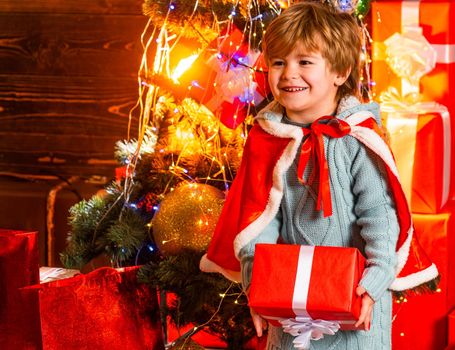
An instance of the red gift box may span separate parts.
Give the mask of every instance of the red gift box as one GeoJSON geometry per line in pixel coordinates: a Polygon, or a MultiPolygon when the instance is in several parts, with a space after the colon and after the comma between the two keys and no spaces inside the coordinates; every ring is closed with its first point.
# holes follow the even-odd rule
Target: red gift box
{"type": "Polygon", "coordinates": [[[293,318],[297,316],[308,316],[314,319],[338,321],[342,329],[354,329],[354,323],[359,319],[361,304],[361,298],[355,295],[355,291],[364,270],[365,260],[357,249],[353,248],[289,245],[278,244],[256,244],[249,298],[249,305],[265,318],[293,318]]]}
{"type": "MultiPolygon", "coordinates": [[[[80,274],[73,277],[52,282],[22,288],[22,295],[26,299],[33,295],[39,297],[39,307],[40,335],[42,342],[38,347],[44,349],[82,349],[91,348],[100,350],[105,349],[164,349],[156,291],[152,290],[144,284],[138,283],[136,279],[137,267],[120,269],[102,268],[85,275],[80,274]]],[[[35,318],[34,310],[20,310],[30,318],[35,318]]]]}
{"type": "Polygon", "coordinates": [[[38,232],[30,232],[0,229],[0,349],[25,349],[32,348],[37,342],[36,334],[28,326],[28,320],[27,315],[18,311],[19,307],[36,311],[36,304],[33,299],[22,300],[19,288],[39,282],[39,269],[38,236],[38,232]]]}
{"type": "Polygon", "coordinates": [[[386,121],[387,128],[390,134],[391,144],[403,188],[410,204],[413,212],[424,213],[438,213],[448,201],[450,188],[451,144],[450,115],[444,107],[436,104],[431,104],[433,110],[429,107],[427,112],[397,110],[392,112],[389,108],[383,108],[383,115],[386,121]]]}
{"type": "Polygon", "coordinates": [[[413,214],[414,227],[420,243],[425,249],[429,257],[437,266],[441,276],[441,280],[439,284],[437,293],[408,297],[404,300],[394,302],[394,318],[392,331],[393,337],[393,349],[402,350],[442,350],[446,348],[448,331],[447,318],[449,313],[455,306],[455,230],[454,214],[455,206],[453,202],[439,214],[413,214]]]}

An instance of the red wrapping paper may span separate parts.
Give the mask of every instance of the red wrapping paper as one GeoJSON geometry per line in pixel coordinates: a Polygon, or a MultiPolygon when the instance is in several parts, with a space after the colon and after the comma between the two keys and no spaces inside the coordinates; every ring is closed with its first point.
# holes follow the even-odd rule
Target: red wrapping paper
{"type": "Polygon", "coordinates": [[[441,114],[436,112],[416,114],[409,112],[382,113],[386,119],[391,139],[391,145],[405,192],[409,191],[405,183],[410,182],[409,194],[407,194],[413,212],[430,214],[439,212],[447,202],[449,191],[451,173],[450,172],[451,162],[450,136],[450,122],[448,113],[441,114]],[[411,146],[407,140],[408,134],[413,134],[415,140],[414,159],[410,162],[411,146]],[[410,123],[409,127],[413,130],[408,131],[405,126],[408,119],[410,123]],[[412,119],[417,119],[417,125],[414,131],[412,119]],[[398,122],[403,123],[398,127],[394,124],[398,122]]]}
{"type": "MultiPolygon", "coordinates": [[[[36,300],[30,299],[22,299],[19,288],[39,282],[39,269],[38,236],[38,232],[30,232],[0,229],[0,349],[31,349],[40,348],[34,346],[40,341],[35,329],[29,328],[29,320],[27,315],[19,311],[19,307],[36,312],[37,310],[36,300]]],[[[37,320],[36,317],[34,320],[36,325],[37,320]]]]}
{"type": "MultiPolygon", "coordinates": [[[[34,295],[39,296],[39,312],[41,328],[42,349],[47,350],[64,349],[68,350],[73,349],[121,350],[126,349],[164,349],[156,292],[149,289],[146,285],[138,283],[136,279],[137,268],[133,267],[120,270],[109,268],[101,268],[86,275],[78,275],[74,277],[43,284],[31,286],[21,289],[25,298],[34,295]]],[[[24,314],[34,317],[33,310],[22,309],[24,314]]]]}
{"type": "MultiPolygon", "coordinates": [[[[329,247],[314,247],[311,270],[309,276],[309,285],[305,286],[299,285],[302,280],[296,278],[299,272],[299,258],[301,245],[257,244],[254,259],[249,299],[250,306],[255,309],[258,313],[267,317],[292,318],[298,315],[304,315],[305,311],[299,310],[295,307],[296,297],[301,298],[301,291],[295,293],[295,288],[309,289],[306,304],[306,310],[311,318],[316,319],[346,321],[353,323],[357,320],[360,314],[361,298],[355,295],[355,290],[362,275],[365,262],[363,257],[357,249],[353,248],[329,247]]],[[[340,323],[341,329],[353,329],[353,325],[340,323]]]]}
{"type": "Polygon", "coordinates": [[[449,131],[445,129],[441,115],[437,113],[429,113],[419,116],[417,127],[416,146],[416,156],[414,160],[411,202],[411,211],[421,213],[435,213],[439,212],[444,204],[442,198],[444,190],[444,186],[449,186],[450,179],[444,179],[445,176],[450,176],[450,163],[445,160],[449,151],[444,143],[444,139],[443,135],[449,131]]]}
{"type": "Polygon", "coordinates": [[[408,297],[405,302],[395,303],[393,313],[395,317],[392,330],[393,340],[393,349],[402,350],[442,350],[446,348],[448,339],[448,313],[455,308],[455,240],[454,203],[450,203],[440,214],[413,214],[415,230],[421,244],[425,249],[429,257],[437,266],[441,276],[438,292],[434,294],[430,294],[408,297]]]}

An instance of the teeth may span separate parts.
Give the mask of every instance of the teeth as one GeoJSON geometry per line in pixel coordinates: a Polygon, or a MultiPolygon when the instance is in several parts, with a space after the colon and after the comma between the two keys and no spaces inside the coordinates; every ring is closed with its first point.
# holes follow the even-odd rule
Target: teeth
{"type": "Polygon", "coordinates": [[[301,87],[303,88],[284,88],[282,89],[288,92],[293,92],[302,91],[308,89],[305,87],[301,87]]]}

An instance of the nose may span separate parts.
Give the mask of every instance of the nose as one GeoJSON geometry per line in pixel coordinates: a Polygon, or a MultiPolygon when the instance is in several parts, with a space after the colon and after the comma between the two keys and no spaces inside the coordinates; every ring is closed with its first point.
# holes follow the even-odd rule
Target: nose
{"type": "Polygon", "coordinates": [[[298,78],[299,75],[298,72],[297,66],[291,63],[287,64],[286,64],[282,72],[281,78],[284,80],[286,80],[298,78]]]}

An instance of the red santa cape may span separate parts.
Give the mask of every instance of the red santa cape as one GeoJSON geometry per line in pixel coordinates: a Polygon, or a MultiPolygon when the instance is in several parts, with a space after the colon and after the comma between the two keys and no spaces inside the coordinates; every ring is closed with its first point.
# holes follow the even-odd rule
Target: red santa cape
{"type": "MultiPolygon", "coordinates": [[[[244,150],[242,162],[231,187],[206,255],[201,259],[200,269],[207,272],[219,272],[231,280],[240,281],[240,264],[237,256],[240,250],[253,239],[258,236],[277,214],[283,195],[283,175],[293,163],[304,135],[303,129],[297,126],[283,123],[277,120],[259,119],[250,132],[244,150]]],[[[402,291],[415,288],[436,279],[439,275],[436,267],[428,258],[415,237],[410,210],[400,183],[394,159],[390,149],[378,132],[378,127],[372,113],[368,111],[362,111],[353,114],[345,119],[350,128],[349,134],[373,151],[383,160],[387,170],[388,178],[394,197],[400,225],[400,230],[397,246],[398,264],[396,270],[396,278],[389,288],[395,291],[402,291]]]]}

